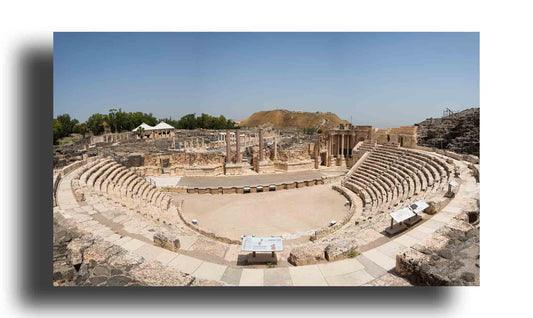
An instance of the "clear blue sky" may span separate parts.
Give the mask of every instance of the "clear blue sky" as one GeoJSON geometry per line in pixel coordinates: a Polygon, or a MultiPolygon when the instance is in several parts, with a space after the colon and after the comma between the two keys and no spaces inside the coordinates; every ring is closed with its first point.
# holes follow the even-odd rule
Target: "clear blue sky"
{"type": "Polygon", "coordinates": [[[54,116],[67,113],[83,122],[94,112],[107,113],[110,108],[121,108],[125,111],[151,112],[157,117],[177,118],[189,113],[206,113],[217,116],[221,114],[233,119],[244,119],[256,111],[280,108],[307,111],[331,111],[355,124],[372,125],[382,128],[413,124],[429,117],[440,117],[445,106],[458,110],[479,106],[479,33],[54,33],[54,116]]]}

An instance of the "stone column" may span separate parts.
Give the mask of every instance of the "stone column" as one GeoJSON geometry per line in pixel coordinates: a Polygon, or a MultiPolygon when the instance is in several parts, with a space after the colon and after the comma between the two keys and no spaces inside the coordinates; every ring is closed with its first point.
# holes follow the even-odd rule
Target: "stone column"
{"type": "Polygon", "coordinates": [[[338,157],[339,155],[339,135],[335,134],[334,140],[335,146],[335,157],[338,157]]]}
{"type": "Polygon", "coordinates": [[[274,137],[274,160],[277,160],[277,132],[276,130],[274,137]]]}
{"type": "Polygon", "coordinates": [[[329,134],[328,135],[328,145],[327,162],[326,164],[328,167],[331,166],[332,159],[333,153],[333,135],[329,134]]]}
{"type": "Polygon", "coordinates": [[[228,129],[226,132],[226,163],[230,163],[231,148],[230,143],[230,132],[228,129]]]}
{"type": "Polygon", "coordinates": [[[344,133],[342,133],[341,136],[341,158],[344,158],[344,133]]]}
{"type": "Polygon", "coordinates": [[[314,162],[315,169],[318,169],[319,167],[319,157],[320,153],[319,149],[320,143],[320,136],[317,136],[317,138],[314,149],[315,157],[315,164],[314,162]]]}
{"type": "Polygon", "coordinates": [[[240,148],[240,142],[241,144],[240,137],[240,131],[237,130],[235,133],[236,135],[236,163],[238,164],[242,163],[242,158],[240,148]]]}
{"type": "Polygon", "coordinates": [[[330,136],[328,135],[325,136],[326,146],[326,152],[325,161],[326,159],[325,165],[328,166],[329,166],[330,147],[330,136]]]}
{"type": "Polygon", "coordinates": [[[259,129],[259,161],[262,161],[263,159],[263,133],[262,129],[259,129]]]}

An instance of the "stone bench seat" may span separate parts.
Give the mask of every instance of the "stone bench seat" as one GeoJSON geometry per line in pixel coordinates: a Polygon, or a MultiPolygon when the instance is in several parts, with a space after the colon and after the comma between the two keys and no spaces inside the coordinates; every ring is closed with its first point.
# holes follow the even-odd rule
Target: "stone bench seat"
{"type": "Polygon", "coordinates": [[[394,181],[395,185],[395,188],[397,192],[396,197],[399,201],[403,201],[404,194],[407,193],[406,187],[407,187],[405,179],[395,172],[391,170],[391,171],[386,172],[383,174],[389,178],[389,179],[394,181]]]}
{"type": "Polygon", "coordinates": [[[110,173],[102,183],[100,189],[101,192],[104,192],[108,193],[108,189],[109,185],[113,183],[113,179],[117,176],[116,175],[124,171],[128,170],[127,168],[121,165],[119,168],[115,169],[112,171],[110,173]]]}
{"type": "Polygon", "coordinates": [[[414,152],[409,151],[406,153],[406,157],[408,157],[416,162],[424,162],[436,170],[439,174],[444,171],[443,169],[435,159],[435,158],[428,156],[428,157],[420,155],[414,152]],[[443,170],[441,171],[438,170],[443,170]]]}
{"type": "Polygon", "coordinates": [[[99,159],[96,163],[96,164],[87,169],[81,176],[80,179],[80,185],[83,187],[87,186],[87,183],[90,176],[97,170],[108,163],[108,160],[103,159],[99,159]]]}
{"type": "Polygon", "coordinates": [[[375,160],[371,158],[370,159],[366,158],[368,159],[364,161],[366,161],[370,164],[373,164],[374,166],[378,166],[386,170],[388,169],[391,164],[387,162],[383,162],[379,160],[375,160]]]}
{"type": "Polygon", "coordinates": [[[414,164],[416,164],[419,170],[421,170],[426,176],[427,180],[429,184],[432,184],[435,179],[439,180],[440,179],[437,174],[437,172],[433,170],[431,165],[424,161],[410,156],[406,156],[404,160],[407,160],[414,164]]]}
{"type": "Polygon", "coordinates": [[[405,182],[406,185],[407,183],[407,189],[404,188],[404,194],[406,197],[410,197],[412,194],[413,188],[412,190],[413,185],[412,184],[412,180],[410,176],[398,167],[391,167],[391,169],[390,170],[394,172],[403,178],[405,182]]]}
{"type": "Polygon", "coordinates": [[[99,177],[109,169],[117,164],[115,163],[117,162],[111,161],[106,164],[102,166],[91,174],[87,181],[87,184],[90,189],[94,188],[96,180],[100,178],[99,177]]]}
{"type": "Polygon", "coordinates": [[[372,154],[372,156],[385,159],[394,161],[398,159],[400,156],[396,154],[392,154],[388,152],[386,152],[375,150],[372,154]]]}
{"type": "Polygon", "coordinates": [[[109,176],[112,173],[116,170],[123,166],[115,162],[104,172],[95,180],[94,187],[98,192],[101,192],[102,190],[102,185],[109,176]]]}
{"type": "Polygon", "coordinates": [[[382,173],[384,174],[380,175],[379,180],[383,183],[387,184],[388,187],[391,194],[391,196],[390,201],[393,202],[398,195],[398,192],[397,185],[394,179],[390,179],[392,178],[386,173],[382,173]]]}
{"type": "Polygon", "coordinates": [[[345,186],[359,196],[363,203],[363,207],[371,206],[372,204],[372,200],[370,196],[366,190],[349,181],[347,181],[345,186]]]}
{"type": "Polygon", "coordinates": [[[387,169],[381,166],[375,164],[371,162],[365,162],[358,168],[360,169],[364,169],[373,170],[377,172],[381,173],[387,170],[387,169]]]}
{"type": "Polygon", "coordinates": [[[410,171],[411,172],[411,176],[415,184],[415,188],[414,193],[417,194],[421,191],[425,190],[427,186],[427,181],[426,176],[422,173],[420,169],[422,168],[408,161],[402,161],[405,159],[401,159],[398,163],[400,166],[404,167],[410,171]]]}

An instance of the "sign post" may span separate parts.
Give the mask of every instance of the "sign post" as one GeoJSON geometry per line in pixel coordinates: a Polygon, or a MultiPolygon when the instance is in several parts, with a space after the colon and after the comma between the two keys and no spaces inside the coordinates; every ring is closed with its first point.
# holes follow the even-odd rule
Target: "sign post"
{"type": "Polygon", "coordinates": [[[282,237],[278,236],[264,237],[256,237],[247,235],[243,237],[241,250],[247,252],[252,252],[252,258],[248,257],[248,263],[254,264],[261,263],[277,263],[277,258],[274,252],[283,251],[283,241],[282,237]],[[267,256],[263,255],[258,257],[257,252],[270,252],[271,254],[267,256]]]}

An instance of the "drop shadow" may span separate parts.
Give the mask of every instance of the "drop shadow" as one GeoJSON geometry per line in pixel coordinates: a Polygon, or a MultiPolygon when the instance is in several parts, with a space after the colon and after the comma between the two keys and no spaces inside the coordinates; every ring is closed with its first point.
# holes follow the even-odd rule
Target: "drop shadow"
{"type": "Polygon", "coordinates": [[[254,309],[264,304],[267,296],[269,303],[281,308],[304,306],[318,310],[330,311],[332,306],[370,309],[387,306],[393,310],[439,310],[452,304],[453,294],[452,288],[428,288],[368,287],[364,288],[344,287],[315,288],[309,287],[280,287],[244,288],[230,287],[224,288],[202,287],[193,288],[187,287],[157,288],[151,287],[109,288],[83,288],[53,287],[52,281],[53,237],[52,180],[52,171],[53,66],[53,51],[51,45],[41,46],[30,44],[20,50],[20,74],[22,78],[19,89],[19,120],[25,124],[25,129],[21,131],[22,140],[19,152],[22,166],[21,179],[18,188],[18,199],[21,210],[18,217],[17,234],[19,254],[15,259],[22,275],[15,280],[19,282],[19,294],[23,305],[30,307],[46,307],[78,310],[80,305],[86,304],[100,308],[128,305],[128,310],[144,310],[153,306],[185,309],[186,307],[201,308],[216,306],[216,310],[235,307],[254,309]]]}

